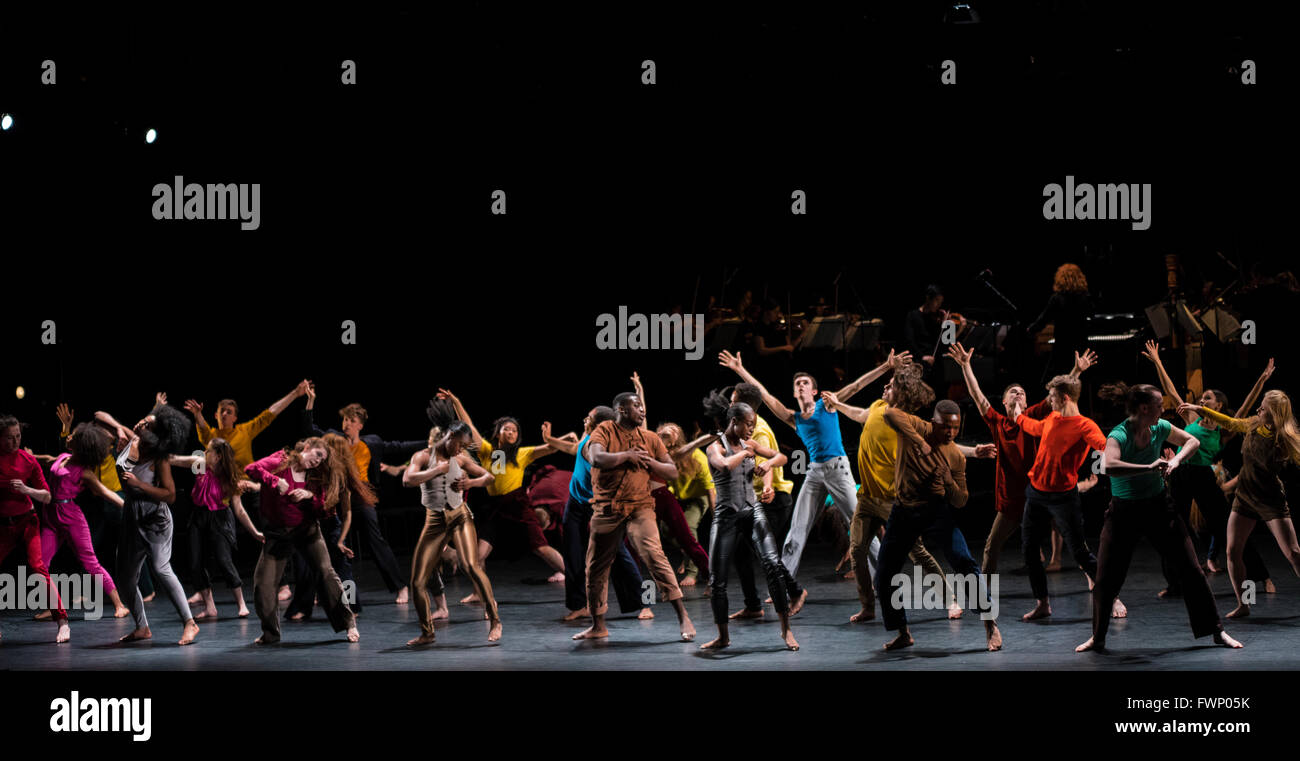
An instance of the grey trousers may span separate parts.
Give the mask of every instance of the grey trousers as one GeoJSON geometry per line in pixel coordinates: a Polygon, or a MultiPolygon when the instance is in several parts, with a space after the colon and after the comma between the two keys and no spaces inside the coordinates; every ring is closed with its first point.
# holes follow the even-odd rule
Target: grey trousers
{"type": "Polygon", "coordinates": [[[814,520],[821,512],[826,496],[830,494],[836,506],[851,526],[857,502],[857,490],[847,456],[839,456],[823,462],[811,464],[796,501],[790,526],[781,555],[782,562],[792,576],[796,578],[801,556],[814,520]]]}
{"type": "Polygon", "coordinates": [[[149,626],[139,586],[139,581],[147,556],[158,586],[170,598],[182,624],[193,618],[182,586],[172,569],[170,561],[172,552],[174,524],[169,507],[165,504],[128,498],[123,509],[120,538],[117,550],[117,583],[133,616],[137,629],[149,626]]]}

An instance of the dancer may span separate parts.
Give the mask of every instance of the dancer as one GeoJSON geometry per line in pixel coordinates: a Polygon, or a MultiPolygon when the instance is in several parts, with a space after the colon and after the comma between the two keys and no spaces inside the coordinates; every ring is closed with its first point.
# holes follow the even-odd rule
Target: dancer
{"type": "MultiPolygon", "coordinates": [[[[695,516],[688,516],[684,505],[666,483],[652,476],[650,484],[651,493],[655,500],[656,518],[667,527],[686,557],[686,561],[697,573],[709,573],[708,556],[698,540],[697,531],[698,525],[707,508],[695,516]]],[[[712,433],[687,442],[681,428],[668,422],[657,431],[680,474],[673,486],[681,493],[702,494],[713,504],[713,487],[706,459],[700,449],[716,438],[712,433]]],[[[641,400],[643,410],[647,410],[644,389],[638,374],[634,372],[631,377],[635,392],[641,400]]],[[[696,585],[695,576],[690,575],[678,583],[683,587],[696,585]]],[[[646,413],[642,426],[649,430],[646,413]]]]}
{"type": "MultiPolygon", "coordinates": [[[[171,566],[174,525],[169,505],[175,500],[176,492],[168,457],[182,451],[187,440],[188,419],[176,409],[161,403],[133,427],[133,439],[119,456],[120,477],[127,494],[123,510],[122,533],[118,549],[117,566],[119,586],[126,591],[128,604],[137,628],[120,639],[124,642],[152,639],[138,582],[145,560],[149,560],[155,577],[169,597],[184,627],[179,645],[192,644],[199,632],[182,587],[171,566]]],[[[96,418],[115,428],[121,425],[105,412],[96,412],[96,418]]]]}
{"type": "MultiPolygon", "coordinates": [[[[853,623],[872,621],[875,617],[875,596],[870,551],[872,540],[882,537],[896,498],[895,487],[897,465],[898,433],[885,419],[885,411],[892,408],[911,413],[931,403],[935,394],[918,373],[910,371],[895,372],[885,386],[881,398],[865,409],[846,404],[831,392],[823,392],[823,404],[830,411],[841,412],[863,426],[858,449],[858,469],[862,481],[850,527],[850,558],[862,608],[848,619],[853,623]]],[[[927,573],[943,577],[943,570],[918,537],[908,556],[927,573]]],[[[949,606],[948,617],[959,618],[963,610],[954,601],[949,606]]],[[[945,580],[945,599],[951,599],[945,580]]]]}
{"type": "MultiPolygon", "coordinates": [[[[104,592],[114,607],[114,617],[121,618],[130,614],[130,610],[123,604],[112,577],[99,561],[92,543],[88,521],[74,499],[85,490],[121,508],[124,503],[123,498],[110,490],[99,480],[96,471],[108,452],[110,441],[108,433],[95,425],[84,423],[76,426],[65,439],[66,452],[56,458],[43,455],[35,455],[38,461],[49,461],[51,501],[41,506],[41,557],[52,561],[64,542],[71,543],[85,571],[102,578],[104,592]]],[[[47,611],[36,617],[42,619],[52,615],[47,611]]]]}
{"type": "Polygon", "coordinates": [[[1246,617],[1251,611],[1242,594],[1246,573],[1243,556],[1246,540],[1260,520],[1265,523],[1295,571],[1300,575],[1300,549],[1280,474],[1288,463],[1300,464],[1300,429],[1296,422],[1289,397],[1279,390],[1271,390],[1265,393],[1256,414],[1248,418],[1231,418],[1203,405],[1185,404],[1179,406],[1180,414],[1199,414],[1227,430],[1245,434],[1242,444],[1242,468],[1236,479],[1237,483],[1227,533],[1228,568],[1238,606],[1228,614],[1229,618],[1246,617]]]}
{"type": "MultiPolygon", "coordinates": [[[[562,535],[565,549],[565,584],[567,613],[562,620],[567,622],[589,617],[586,580],[586,557],[590,536],[590,525],[592,514],[592,468],[589,447],[592,432],[602,422],[615,420],[616,414],[612,408],[602,405],[593,408],[583,420],[584,436],[578,441],[552,436],[550,422],[543,423],[542,431],[544,440],[559,451],[576,456],[569,487],[569,496],[564,510],[562,535]]],[[[611,569],[611,579],[621,613],[637,613],[640,620],[655,618],[651,606],[642,599],[642,580],[638,565],[625,543],[619,545],[617,557],[611,569]]]]}
{"type": "Polygon", "coordinates": [[[1145,536],[1160,554],[1163,562],[1179,578],[1194,637],[1213,635],[1215,643],[1238,649],[1243,646],[1224,631],[1210,585],[1198,562],[1196,551],[1181,517],[1175,512],[1162,476],[1175,472],[1181,463],[1195,454],[1200,441],[1160,417],[1163,406],[1162,393],[1152,385],[1140,384],[1131,387],[1121,382],[1101,387],[1101,398],[1124,402],[1128,417],[1110,431],[1105,444],[1104,468],[1111,481],[1112,499],[1102,528],[1093,599],[1092,636],[1075,651],[1104,650],[1112,603],[1123,583],[1139,536],[1145,536]],[[1167,460],[1160,456],[1165,441],[1180,448],[1177,454],[1167,460]]]}
{"type": "MultiPolygon", "coordinates": [[[[532,462],[552,453],[555,449],[548,444],[537,446],[519,446],[519,422],[513,417],[502,417],[494,421],[491,439],[484,439],[474,425],[459,398],[446,389],[439,389],[438,397],[452,402],[459,418],[469,426],[473,437],[472,447],[477,453],[481,466],[493,474],[494,478],[487,486],[489,499],[475,520],[479,536],[479,556],[485,561],[498,541],[495,522],[519,524],[526,533],[530,550],[547,564],[553,572],[548,581],[554,583],[563,582],[564,561],[560,553],[548,544],[536,515],[529,505],[523,482],[524,469],[532,462]]],[[[472,595],[461,602],[478,601],[472,595]]]]}
{"type": "Polygon", "coordinates": [[[427,510],[425,525],[416,546],[410,584],[415,593],[415,606],[421,629],[421,635],[407,642],[408,647],[430,644],[435,641],[434,619],[430,611],[428,587],[441,561],[442,550],[449,541],[455,546],[461,563],[485,606],[489,627],[488,641],[495,642],[502,636],[502,625],[490,582],[477,555],[478,541],[472,516],[462,496],[466,489],[489,484],[494,477],[465,453],[472,440],[471,428],[461,420],[448,424],[445,434],[435,428],[429,436],[429,448],[415,454],[403,477],[404,485],[421,487],[421,502],[427,510]]]}
{"type": "MultiPolygon", "coordinates": [[[[1079,412],[1077,402],[1081,387],[1077,376],[1061,375],[1053,378],[1047,385],[1052,412],[1041,420],[1031,418],[1022,410],[1015,421],[1025,433],[1039,440],[1033,466],[1029,469],[1022,528],[1022,549],[1037,605],[1021,619],[1030,621],[1051,615],[1046,574],[1040,552],[1041,545],[1054,523],[1060,527],[1065,541],[1076,563],[1087,575],[1091,590],[1096,580],[1096,558],[1085,542],[1077,472],[1091,450],[1104,450],[1107,442],[1096,423],[1079,412]]],[[[1127,610],[1116,596],[1112,606],[1112,617],[1127,617],[1127,610]]]]}
{"type": "MultiPolygon", "coordinates": [[[[1001,399],[1005,414],[997,412],[983,393],[971,365],[972,352],[958,343],[949,348],[948,355],[961,367],[967,390],[994,438],[997,448],[995,486],[995,505],[997,513],[985,544],[981,566],[986,575],[997,572],[999,558],[1005,542],[1021,523],[1023,518],[1029,470],[1036,457],[1038,440],[1023,431],[1017,420],[1022,414],[1030,419],[1041,421],[1051,413],[1052,407],[1049,398],[1027,407],[1027,395],[1023,386],[1014,383],[1006,387],[1001,399]]],[[[1076,379],[1097,362],[1097,354],[1085,348],[1083,354],[1075,353],[1075,364],[1068,376],[1076,379]]],[[[1058,556],[1053,536],[1053,560],[1058,556]]],[[[1051,563],[1046,570],[1054,570],[1051,563]]]]}
{"type": "MultiPolygon", "coordinates": [[[[308,400],[302,415],[302,433],[306,436],[323,436],[329,432],[346,437],[363,482],[373,487],[379,480],[380,466],[387,454],[405,458],[426,446],[424,440],[388,441],[372,434],[362,436],[361,432],[368,420],[368,413],[360,404],[352,403],[339,410],[343,430],[331,429],[324,431],[315,425],[313,411],[317,393],[314,384],[309,383],[306,392],[308,400]]],[[[409,593],[392,549],[380,531],[376,503],[363,500],[355,505],[355,521],[359,534],[364,536],[374,556],[382,578],[390,593],[396,593],[395,604],[409,603],[409,593]]]]}
{"type": "Polygon", "coordinates": [[[40,524],[32,499],[46,506],[52,499],[40,465],[35,457],[21,448],[21,426],[17,418],[10,415],[0,415],[0,562],[20,543],[25,547],[28,565],[44,579],[48,595],[48,605],[52,619],[56,625],[56,644],[71,640],[68,616],[58,592],[50,577],[46,561],[43,557],[40,524]]]}
{"type": "Polygon", "coordinates": [[[641,558],[647,563],[663,598],[669,601],[677,613],[681,638],[685,641],[693,641],[696,632],[682,601],[682,595],[672,568],[663,553],[653,512],[654,500],[648,487],[652,476],[669,482],[679,474],[662,441],[644,428],[644,410],[636,393],[624,392],[615,397],[612,406],[616,413],[616,420],[601,422],[592,432],[588,447],[594,468],[591,529],[586,562],[588,605],[594,621],[591,627],[575,635],[574,639],[608,638],[609,632],[605,624],[607,592],[610,569],[625,534],[629,535],[641,558]]]}
{"type": "MultiPolygon", "coordinates": [[[[242,423],[238,422],[239,408],[235,400],[228,398],[219,401],[217,407],[217,428],[211,428],[203,415],[203,404],[194,399],[185,401],[184,408],[194,416],[197,435],[200,445],[206,447],[213,438],[221,438],[227,441],[234,452],[237,469],[241,474],[253,462],[252,441],[262,432],[296,399],[307,394],[310,382],[303,380],[294,389],[251,420],[242,423]]],[[[258,513],[259,492],[257,484],[247,481],[241,481],[242,496],[249,512],[258,513]]],[[[290,589],[287,582],[280,587],[278,599],[282,601],[290,599],[290,589]]],[[[190,598],[190,603],[198,603],[203,599],[197,594],[190,598]]]]}
{"type": "MultiPolygon", "coordinates": [[[[974,606],[992,610],[983,577],[952,517],[951,509],[964,507],[969,498],[965,475],[965,456],[952,441],[961,427],[961,410],[954,401],[942,400],[936,405],[932,420],[926,421],[896,408],[886,408],[883,413],[884,420],[900,434],[894,486],[895,500],[889,515],[879,553],[875,579],[875,590],[881,604],[885,630],[899,632],[894,639],[884,645],[886,650],[896,650],[914,645],[904,610],[892,594],[893,582],[919,538],[924,538],[926,545],[942,549],[955,572],[975,580],[978,591],[969,602],[974,606]]],[[[988,651],[1000,651],[1003,642],[995,620],[984,620],[988,651]]]]}
{"type": "Polygon", "coordinates": [[[756,454],[779,461],[784,459],[780,453],[761,446],[751,439],[757,416],[747,404],[735,404],[725,408],[707,410],[715,418],[725,418],[725,428],[717,441],[709,445],[707,456],[718,498],[709,540],[711,604],[719,637],[702,645],[700,649],[720,649],[729,647],[727,583],[728,572],[733,553],[743,544],[759,557],[781,624],[781,637],[787,649],[798,650],[799,646],[790,629],[788,600],[778,551],[762,505],[757,500],[753,487],[754,458],[756,454]]]}
{"type": "MultiPolygon", "coordinates": [[[[1230,511],[1226,497],[1219,485],[1212,466],[1224,443],[1235,434],[1231,431],[1226,431],[1207,418],[1189,412],[1182,415],[1186,423],[1185,431],[1199,441],[1198,449],[1171,476],[1170,485],[1176,510],[1190,530],[1190,511],[1193,500],[1208,523],[1212,536],[1220,546],[1226,545],[1226,534],[1230,511]]],[[[1266,592],[1274,593],[1276,588],[1253,540],[1248,540],[1243,551],[1247,578],[1264,582],[1266,592]]],[[[1147,341],[1143,355],[1154,364],[1166,399],[1178,401],[1184,398],[1165,369],[1155,341],[1147,341]]],[[[1236,414],[1236,419],[1245,417],[1258,398],[1274,369],[1274,362],[1272,358],[1236,414]]],[[[1227,405],[1227,395],[1216,389],[1206,389],[1199,399],[1199,405],[1222,413],[1227,405]]],[[[1178,575],[1166,564],[1162,566],[1167,585],[1159,594],[1160,598],[1182,594],[1178,575]]]]}
{"type": "Polygon", "coordinates": [[[242,581],[233,559],[237,546],[235,525],[236,521],[261,544],[266,538],[256,527],[242,504],[240,483],[243,473],[237,467],[233,449],[225,439],[213,438],[207,445],[202,456],[171,457],[172,466],[192,468],[201,459],[205,466],[196,479],[191,494],[193,504],[188,531],[192,576],[204,610],[194,617],[198,620],[216,618],[218,614],[205,561],[210,551],[215,556],[217,567],[232,592],[237,608],[237,616],[243,618],[250,614],[243,595],[242,581]]]}
{"type": "MultiPolygon", "coordinates": [[[[783,422],[795,429],[807,449],[810,461],[806,478],[796,503],[790,529],[783,547],[782,562],[792,576],[796,576],[802,553],[814,520],[828,493],[850,526],[857,501],[857,490],[840,435],[838,415],[825,409],[814,378],[808,373],[796,373],[793,382],[794,395],[799,407],[798,413],[786,407],[743,367],[740,355],[724,351],[719,354],[719,363],[733,370],[746,382],[759,388],[765,405],[783,422]]],[[[885,362],[835,393],[837,398],[845,402],[864,387],[890,370],[909,365],[911,361],[910,353],[895,354],[892,350],[885,362]]]]}
{"type": "Polygon", "coordinates": [[[293,450],[284,450],[250,464],[244,471],[264,488],[260,505],[265,524],[265,538],[254,575],[255,609],[261,621],[263,634],[254,642],[259,645],[279,643],[280,633],[277,587],[293,550],[301,552],[321,579],[320,600],[335,632],[346,631],[349,642],[359,641],[354,615],[345,601],[341,582],[334,569],[316,518],[339,501],[341,489],[346,488],[346,462],[331,456],[329,445],[317,436],[298,441],[293,450]]]}

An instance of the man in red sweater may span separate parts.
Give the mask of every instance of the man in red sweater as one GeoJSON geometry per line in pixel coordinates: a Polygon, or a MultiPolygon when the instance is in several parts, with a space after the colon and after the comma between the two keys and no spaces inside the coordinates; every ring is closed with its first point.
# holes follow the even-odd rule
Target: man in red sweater
{"type": "MultiPolygon", "coordinates": [[[[1022,547],[1036,604],[1035,608],[1022,617],[1025,622],[1051,615],[1046,573],[1038,550],[1050,533],[1053,522],[1060,528],[1067,546],[1076,563],[1088,575],[1090,590],[1095,582],[1097,567],[1096,556],[1086,544],[1078,485],[1078,472],[1091,450],[1104,451],[1107,439],[1095,422],[1080,414],[1077,402],[1081,386],[1076,375],[1059,375],[1046,384],[1052,412],[1040,421],[1021,411],[1015,421],[1024,433],[1039,439],[1033,465],[1029,471],[1022,527],[1022,547]]],[[[1126,617],[1126,609],[1117,597],[1112,609],[1112,617],[1126,617]]]]}

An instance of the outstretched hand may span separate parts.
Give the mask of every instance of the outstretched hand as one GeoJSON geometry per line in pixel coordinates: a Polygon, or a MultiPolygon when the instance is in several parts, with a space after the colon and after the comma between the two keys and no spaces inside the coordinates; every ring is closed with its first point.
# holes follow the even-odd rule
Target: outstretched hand
{"type": "Polygon", "coordinates": [[[955,361],[960,366],[964,368],[970,364],[973,353],[973,349],[965,349],[959,341],[948,348],[947,356],[955,361]]]}
{"type": "Polygon", "coordinates": [[[732,370],[738,372],[743,368],[741,357],[739,352],[733,355],[730,351],[725,350],[719,353],[719,364],[732,370]]]}
{"type": "Polygon", "coordinates": [[[1099,362],[1098,356],[1090,349],[1085,349],[1082,355],[1076,351],[1075,354],[1075,367],[1079,374],[1083,373],[1091,367],[1099,362]]]}

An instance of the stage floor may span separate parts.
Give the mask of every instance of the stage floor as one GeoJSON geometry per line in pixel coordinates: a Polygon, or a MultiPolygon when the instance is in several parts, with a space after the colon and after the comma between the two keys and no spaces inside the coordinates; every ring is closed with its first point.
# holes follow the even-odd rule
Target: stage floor
{"type": "MultiPolygon", "coordinates": [[[[1074,571],[1050,574],[1054,616],[1040,622],[1022,623],[1018,617],[1032,606],[1027,576],[1004,573],[1000,580],[1001,628],[1006,646],[1000,653],[986,653],[982,623],[972,611],[956,622],[935,611],[909,612],[916,646],[890,654],[880,648],[890,638],[880,621],[851,625],[847,618],[858,609],[855,582],[834,575],[830,548],[821,543],[810,546],[801,574],[810,598],[792,627],[802,650],[784,651],[770,606],[765,621],[733,623],[731,648],[715,653],[702,653],[697,645],[715,636],[708,600],[700,586],[687,590],[687,606],[699,632],[696,643],[679,642],[673,609],[665,603],[654,604],[655,620],[642,622],[629,615],[610,619],[610,640],[578,643],[569,638],[587,623],[564,623],[563,585],[542,582],[543,565],[531,556],[515,562],[488,561],[505,631],[500,643],[489,644],[481,607],[451,603],[451,620],[438,623],[436,645],[410,650],[403,644],[418,633],[413,605],[394,605],[370,562],[361,566],[360,643],[351,643],[331,630],[318,608],[314,621],[282,623],[283,643],[265,648],[251,644],[261,631],[255,615],[203,623],[197,644],[179,647],[180,625],[169,602],[160,598],[147,605],[155,640],[122,646],[116,639],[132,630],[131,618],[84,621],[74,612],[71,643],[55,646],[53,624],[33,621],[26,612],[6,611],[1,617],[0,668],[47,670],[403,670],[436,669],[495,670],[842,670],[846,669],[999,670],[1271,670],[1300,668],[1295,626],[1300,623],[1300,585],[1275,546],[1260,545],[1278,588],[1278,595],[1261,594],[1249,619],[1227,622],[1227,630],[1246,646],[1234,652],[1191,637],[1183,601],[1156,598],[1163,583],[1156,554],[1148,547],[1140,547],[1121,597],[1128,606],[1129,618],[1112,622],[1108,654],[1075,654],[1072,649],[1090,635],[1090,598],[1083,573],[1074,571]]],[[[1234,607],[1226,573],[1211,577],[1221,615],[1234,607]]],[[[468,580],[460,574],[448,580],[448,599],[456,600],[472,591],[468,580]]],[[[218,604],[222,614],[234,614],[229,590],[217,585],[218,604]]],[[[1009,571],[1023,565],[1018,551],[1004,551],[1000,565],[1009,571]]],[[[742,604],[735,580],[729,590],[734,610],[742,604]]]]}

